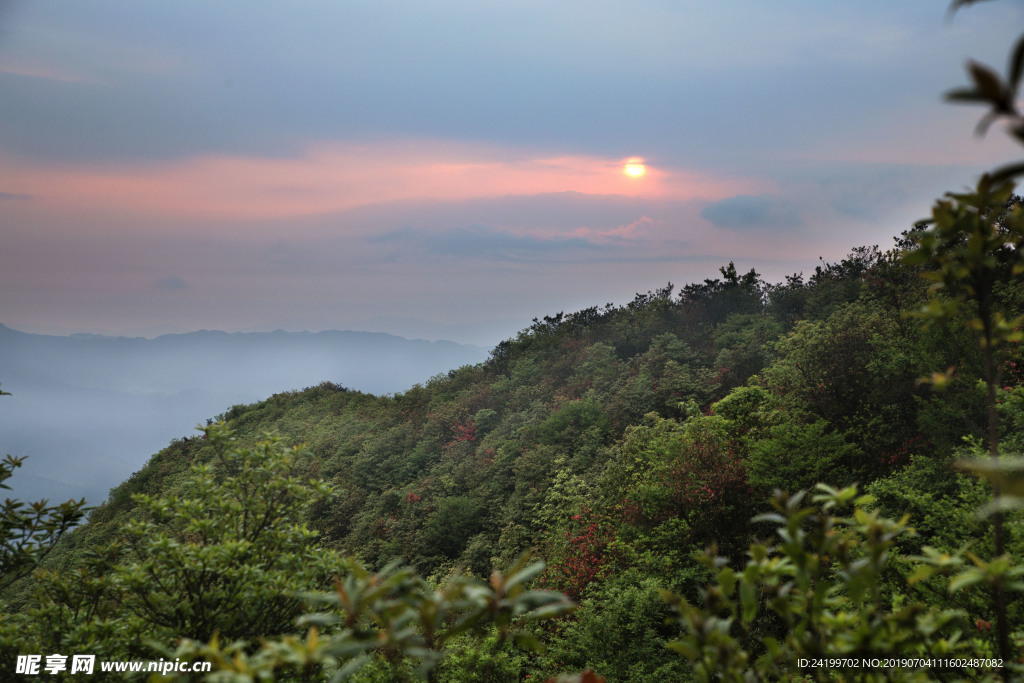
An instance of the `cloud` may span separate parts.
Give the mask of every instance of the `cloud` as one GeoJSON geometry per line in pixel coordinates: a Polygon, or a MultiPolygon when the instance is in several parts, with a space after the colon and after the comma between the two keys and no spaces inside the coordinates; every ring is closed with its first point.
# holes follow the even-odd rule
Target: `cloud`
{"type": "Polygon", "coordinates": [[[190,285],[185,279],[180,276],[175,274],[171,274],[159,279],[154,283],[157,288],[165,290],[177,291],[189,289],[190,285]]]}
{"type": "Polygon", "coordinates": [[[65,83],[79,83],[88,81],[85,78],[61,69],[38,65],[0,63],[0,74],[6,74],[30,78],[57,81],[65,83]]]}
{"type": "Polygon", "coordinates": [[[0,201],[5,200],[27,200],[32,198],[31,195],[19,193],[0,192],[0,201]]]}
{"type": "Polygon", "coordinates": [[[201,156],[161,163],[114,163],[102,165],[50,165],[0,157],[0,184],[18,183],[19,189],[53,197],[75,210],[131,212],[146,216],[156,215],[236,221],[305,216],[341,211],[371,204],[418,200],[449,201],[521,195],[569,193],[652,199],[719,199],[736,193],[759,190],[764,183],[726,178],[686,168],[648,166],[648,173],[641,179],[631,179],[622,173],[623,159],[588,155],[553,156],[502,145],[485,145],[421,139],[402,139],[367,143],[353,142],[311,144],[302,155],[290,158],[201,156]]]}
{"type": "Polygon", "coordinates": [[[532,235],[521,235],[487,226],[476,225],[466,228],[452,228],[438,232],[430,232],[407,227],[387,233],[366,238],[368,242],[378,244],[396,244],[415,247],[432,254],[478,258],[500,261],[548,261],[564,257],[572,252],[589,251],[604,248],[592,240],[582,236],[556,236],[544,238],[532,235]]]}
{"type": "Polygon", "coordinates": [[[586,226],[579,227],[572,231],[573,236],[587,239],[598,244],[632,241],[641,238],[641,233],[645,227],[654,225],[658,222],[648,216],[644,215],[634,221],[606,230],[597,229],[586,226]]]}
{"type": "Polygon", "coordinates": [[[724,199],[708,206],[700,212],[700,216],[717,227],[742,230],[765,228],[776,228],[789,229],[802,227],[803,222],[795,206],[786,201],[770,195],[763,194],[758,196],[746,195],[738,195],[724,199]]]}

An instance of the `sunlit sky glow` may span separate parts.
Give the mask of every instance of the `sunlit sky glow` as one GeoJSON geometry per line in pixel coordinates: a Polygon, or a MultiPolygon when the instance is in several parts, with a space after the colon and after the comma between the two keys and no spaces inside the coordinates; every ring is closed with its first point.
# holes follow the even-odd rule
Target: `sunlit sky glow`
{"type": "Polygon", "coordinates": [[[632,178],[638,179],[646,175],[647,169],[642,159],[634,157],[627,160],[627,161],[623,168],[623,172],[628,176],[632,178]]]}
{"type": "Polygon", "coordinates": [[[265,0],[196,4],[160,0],[69,2],[0,2],[0,302],[0,323],[29,331],[139,333],[197,329],[366,329],[492,344],[542,314],[631,299],[634,292],[710,278],[728,260],[776,280],[869,243],[886,247],[944,191],[963,189],[983,170],[1013,157],[1015,151],[996,129],[984,140],[971,136],[979,111],[942,104],[941,93],[964,83],[963,64],[968,56],[1002,67],[1024,14],[1016,3],[981,3],[948,20],[944,3],[931,0],[856,3],[703,1],[626,3],[605,1],[280,2],[265,0]]]}

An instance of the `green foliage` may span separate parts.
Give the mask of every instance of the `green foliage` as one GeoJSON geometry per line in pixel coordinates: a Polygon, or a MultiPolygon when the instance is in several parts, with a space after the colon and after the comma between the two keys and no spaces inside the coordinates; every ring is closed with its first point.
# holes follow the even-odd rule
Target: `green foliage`
{"type": "Polygon", "coordinates": [[[438,668],[436,680],[447,683],[474,683],[478,681],[486,681],[496,683],[519,683],[530,666],[530,651],[518,647],[513,643],[501,640],[496,630],[492,629],[482,637],[475,637],[472,633],[452,639],[447,655],[438,668]]]}
{"type": "MultiPolygon", "coordinates": [[[[81,520],[85,513],[85,500],[71,501],[52,506],[45,500],[29,503],[6,498],[0,506],[0,590],[5,589],[34,570],[52,550],[61,537],[81,520]]],[[[10,478],[15,470],[23,464],[24,458],[7,455],[0,463],[0,488],[9,489],[3,482],[10,478]]]]}
{"type": "Polygon", "coordinates": [[[715,330],[714,339],[716,354],[714,365],[722,377],[724,387],[738,386],[770,364],[775,357],[773,343],[782,336],[783,326],[773,318],[760,314],[731,315],[715,330]]]}
{"type": "Polygon", "coordinates": [[[737,436],[747,436],[756,431],[764,421],[763,410],[769,405],[770,395],[763,388],[756,386],[745,386],[734,389],[726,397],[712,405],[712,411],[726,419],[730,430],[737,436]]]}
{"type": "Polygon", "coordinates": [[[423,540],[427,554],[440,554],[448,558],[454,558],[460,553],[465,543],[476,531],[480,522],[479,516],[480,511],[476,504],[465,496],[457,496],[443,499],[435,511],[431,513],[427,519],[423,534],[423,540]]]}
{"type": "Polygon", "coordinates": [[[759,312],[763,310],[764,283],[754,268],[740,276],[733,261],[727,265],[718,269],[724,279],[706,279],[703,283],[687,285],[681,292],[681,299],[694,305],[705,322],[714,324],[724,321],[731,315],[741,315],[759,312]]]}
{"type": "MultiPolygon", "coordinates": [[[[87,511],[84,500],[67,502],[52,506],[45,500],[29,503],[6,498],[0,506],[0,591],[4,590],[33,571],[53,549],[59,540],[80,521],[87,511]]],[[[24,462],[24,458],[7,455],[0,462],[0,488],[9,490],[10,486],[5,483],[24,462]]],[[[0,390],[0,396],[11,394],[0,390]]]]}
{"type": "Polygon", "coordinates": [[[203,431],[218,452],[213,464],[193,466],[193,480],[185,493],[160,498],[140,493],[134,500],[145,516],[126,525],[124,532],[134,563],[120,572],[128,608],[152,626],[166,628],[169,635],[208,640],[216,631],[229,640],[255,632],[270,634],[286,629],[299,610],[299,604],[288,592],[323,584],[336,569],[337,560],[332,554],[314,550],[315,533],[303,523],[311,506],[330,495],[330,489],[324,482],[304,481],[297,475],[298,461],[309,455],[297,447],[286,448],[278,437],[269,437],[251,449],[234,445],[231,432],[222,425],[211,425],[203,431]]]}
{"type": "Polygon", "coordinates": [[[690,660],[698,680],[788,680],[799,674],[817,680],[856,680],[861,681],[928,680],[927,668],[882,667],[850,668],[817,665],[816,661],[839,658],[940,657],[969,651],[958,627],[959,613],[909,601],[899,592],[889,592],[883,580],[890,562],[890,553],[900,536],[909,533],[905,520],[895,521],[866,510],[871,498],[857,495],[855,487],[839,490],[819,485],[820,494],[814,497],[815,507],[803,507],[804,493],[777,496],[772,502],[775,511],[754,520],[776,524],[776,544],[752,543],[746,565],[735,570],[723,559],[708,553],[703,560],[716,578],[705,592],[703,608],[666,591],[665,597],[677,612],[684,635],[669,646],[690,660]],[[849,516],[837,517],[835,513],[848,510],[849,516]]]}
{"type": "Polygon", "coordinates": [[[340,566],[340,557],[314,546],[315,534],[303,522],[313,503],[330,495],[330,490],[323,482],[303,481],[295,472],[305,453],[299,448],[286,448],[278,437],[269,437],[250,448],[239,446],[228,428],[214,424],[203,430],[218,454],[212,465],[196,465],[185,494],[161,496],[135,495],[140,514],[123,526],[118,540],[91,549],[73,571],[47,571],[39,575],[37,597],[30,609],[7,620],[0,629],[0,648],[6,656],[32,642],[33,651],[94,653],[116,658],[149,655],[181,638],[209,639],[217,634],[226,639],[290,632],[302,606],[294,592],[324,587],[340,566]]]}
{"type": "MultiPolygon", "coordinates": [[[[902,321],[898,312],[881,308],[871,301],[862,300],[837,309],[826,320],[799,322],[790,335],[776,345],[778,360],[761,374],[760,383],[774,398],[772,407],[777,413],[768,420],[768,424],[808,425],[807,429],[825,434],[837,433],[843,437],[833,443],[837,446],[845,442],[855,447],[843,453],[840,465],[844,470],[835,480],[867,481],[884,474],[899,463],[906,444],[920,435],[917,418],[925,390],[916,381],[932,361],[929,351],[922,342],[920,326],[902,321]],[[820,419],[826,423],[814,426],[820,419]]],[[[796,426],[782,428],[796,442],[796,426]]],[[[818,479],[803,479],[804,486],[818,479]]]]}
{"type": "Polygon", "coordinates": [[[309,627],[305,635],[263,640],[261,647],[251,654],[243,641],[223,645],[216,636],[207,643],[184,641],[173,656],[185,658],[203,657],[213,662],[215,671],[206,678],[209,682],[226,680],[244,682],[286,680],[293,676],[321,675],[335,681],[348,679],[375,656],[390,665],[382,668],[393,676],[402,676],[409,670],[402,664],[405,657],[414,660],[418,674],[433,681],[448,646],[466,633],[486,634],[490,628],[494,646],[510,641],[528,649],[539,649],[539,642],[531,629],[534,623],[563,615],[573,607],[561,594],[527,588],[544,569],[544,563],[523,555],[504,572],[493,571],[488,584],[456,573],[441,588],[433,589],[411,570],[394,563],[375,574],[357,561],[348,561],[347,573],[337,580],[334,592],[309,594],[304,597],[324,610],[303,616],[298,622],[309,627]]]}
{"type": "Polygon", "coordinates": [[[548,446],[559,446],[575,451],[592,452],[604,439],[608,430],[608,422],[598,405],[589,401],[573,401],[563,406],[531,431],[537,442],[548,446]]]}
{"type": "Polygon", "coordinates": [[[828,423],[820,419],[807,423],[788,421],[768,427],[762,438],[751,441],[748,454],[743,461],[751,484],[769,490],[778,489],[792,491],[811,486],[815,483],[829,477],[843,483],[851,483],[853,467],[863,456],[863,452],[855,445],[848,443],[844,437],[832,430],[828,423]]]}
{"type": "Polygon", "coordinates": [[[959,468],[979,476],[990,482],[995,490],[1001,492],[999,497],[980,509],[979,513],[986,516],[1001,511],[1018,510],[1024,508],[1024,458],[1018,457],[1011,458],[1005,457],[996,460],[966,459],[958,462],[959,468]]]}
{"type": "Polygon", "coordinates": [[[959,472],[954,466],[954,456],[930,457],[915,455],[907,466],[867,486],[866,491],[875,498],[877,508],[888,517],[909,515],[917,534],[900,536],[898,544],[904,555],[920,555],[924,544],[954,552],[970,541],[975,552],[986,549],[991,553],[990,524],[976,515],[975,511],[991,499],[991,491],[982,480],[959,472]]]}
{"type": "MultiPolygon", "coordinates": [[[[997,388],[1005,347],[1024,338],[1020,330],[1024,315],[1008,318],[995,296],[1000,273],[1019,274],[1024,271],[1024,207],[1013,195],[1014,185],[1008,180],[995,180],[987,174],[980,179],[975,193],[949,194],[934,205],[931,227],[911,235],[918,247],[905,254],[906,261],[930,266],[922,275],[933,281],[927,307],[918,314],[936,320],[962,315],[963,322],[977,333],[983,352],[987,415],[987,438],[991,462],[986,466],[974,462],[970,466],[990,479],[994,486],[994,499],[990,507],[993,512],[994,563],[1003,563],[1004,539],[1002,508],[1019,506],[1018,493],[1011,493],[1009,499],[1002,501],[1002,487],[1013,487],[1013,478],[1008,476],[1007,464],[999,461],[999,433],[997,403],[997,388]]],[[[1000,656],[1005,660],[1010,657],[1011,649],[1004,582],[996,581],[993,588],[1000,656]]],[[[972,71],[981,94],[994,98],[1000,84],[984,68],[972,64],[972,71]]],[[[940,388],[948,382],[952,370],[944,374],[934,373],[931,380],[940,388]]],[[[1019,169],[1001,173],[1005,177],[1018,173],[1019,169]]]]}
{"type": "Polygon", "coordinates": [[[670,552],[671,546],[680,544],[701,546],[717,539],[724,544],[741,535],[750,511],[750,491],[736,442],[729,439],[725,421],[718,416],[699,416],[682,423],[650,414],[644,424],[629,428],[604,475],[605,497],[612,504],[621,506],[624,519],[629,523],[627,538],[644,548],[654,542],[661,552],[670,552]],[[662,534],[670,528],[683,534],[679,536],[662,534]]]}
{"type": "MultiPolygon", "coordinates": [[[[991,638],[993,615],[992,593],[987,585],[979,585],[949,593],[948,578],[934,571],[922,573],[920,563],[911,558],[924,557],[928,563],[942,560],[942,567],[946,574],[954,567],[962,567],[968,558],[996,558],[992,519],[977,513],[992,504],[992,489],[984,480],[958,471],[956,458],[929,458],[916,456],[908,467],[870,485],[867,491],[876,496],[879,510],[886,515],[909,514],[918,534],[903,537],[898,541],[899,556],[893,566],[902,576],[913,579],[914,595],[938,607],[948,607],[962,610],[980,638],[991,638]]],[[[1003,531],[1004,551],[1011,557],[1024,557],[1024,538],[1021,515],[1006,515],[1003,531]]],[[[1024,601],[1010,600],[1006,604],[1008,624],[1016,624],[1024,622],[1024,601]]],[[[962,449],[956,455],[971,457],[975,463],[985,450],[976,444],[962,449]]]]}
{"type": "Polygon", "coordinates": [[[848,304],[857,301],[865,290],[865,286],[872,271],[885,262],[886,258],[879,250],[877,246],[854,248],[845,258],[836,263],[823,262],[816,269],[810,280],[813,286],[807,293],[804,311],[808,319],[825,319],[848,304]]]}
{"type": "Polygon", "coordinates": [[[934,319],[964,315],[964,322],[979,333],[983,346],[990,347],[1022,339],[1018,329],[1024,315],[1007,318],[1006,312],[996,309],[995,287],[1001,273],[1020,274],[1024,271],[1020,248],[1024,247],[1024,209],[1014,198],[1014,184],[1008,181],[996,182],[984,175],[973,193],[949,193],[934,205],[929,229],[911,233],[917,248],[907,252],[904,257],[908,264],[930,266],[922,275],[932,281],[931,297],[920,315],[934,319]]]}
{"type": "Polygon", "coordinates": [[[687,667],[665,646],[673,634],[665,619],[671,614],[659,593],[666,585],[654,577],[647,577],[633,570],[612,577],[582,601],[579,608],[551,642],[545,657],[545,668],[552,672],[591,669],[608,680],[626,683],[656,682],[686,679],[687,667]]]}

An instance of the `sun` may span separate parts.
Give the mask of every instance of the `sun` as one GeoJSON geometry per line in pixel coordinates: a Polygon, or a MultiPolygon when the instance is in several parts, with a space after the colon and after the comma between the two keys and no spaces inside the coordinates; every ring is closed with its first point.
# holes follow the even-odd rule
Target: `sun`
{"type": "Polygon", "coordinates": [[[639,178],[645,175],[647,171],[642,159],[636,158],[632,158],[627,160],[623,168],[623,173],[627,176],[633,178],[639,178]]]}

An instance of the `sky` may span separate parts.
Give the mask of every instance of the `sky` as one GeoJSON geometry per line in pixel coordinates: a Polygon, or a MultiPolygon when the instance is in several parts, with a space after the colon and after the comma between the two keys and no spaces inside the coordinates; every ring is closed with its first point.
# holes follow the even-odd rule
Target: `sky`
{"type": "Polygon", "coordinates": [[[942,0],[779,0],[773,3],[729,0],[335,0],[183,2],[159,0],[0,1],[0,323],[28,332],[144,335],[190,330],[357,329],[489,345],[512,335],[536,316],[631,300],[636,292],[704,280],[730,261],[773,282],[872,243],[888,249],[893,237],[927,215],[934,197],[970,186],[982,171],[1014,158],[1016,151],[999,129],[980,139],[972,134],[980,110],[942,103],[943,92],[966,84],[963,67],[969,56],[1002,69],[1024,18],[1020,2],[979,3],[950,17],[942,0]],[[627,164],[643,164],[643,175],[625,174],[627,164]]]}

